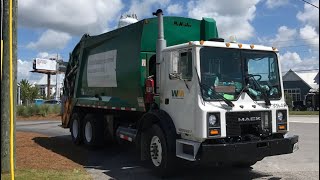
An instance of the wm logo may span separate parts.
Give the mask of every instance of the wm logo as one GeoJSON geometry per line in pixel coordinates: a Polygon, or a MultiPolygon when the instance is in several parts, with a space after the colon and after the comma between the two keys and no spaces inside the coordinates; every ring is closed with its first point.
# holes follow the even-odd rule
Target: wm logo
{"type": "Polygon", "coordinates": [[[172,98],[180,99],[184,98],[184,91],[182,90],[172,90],[172,98]]]}

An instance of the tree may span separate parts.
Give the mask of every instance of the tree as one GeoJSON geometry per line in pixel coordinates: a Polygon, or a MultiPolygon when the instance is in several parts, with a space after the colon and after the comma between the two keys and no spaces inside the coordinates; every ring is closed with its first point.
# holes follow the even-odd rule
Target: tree
{"type": "Polygon", "coordinates": [[[285,93],[284,97],[285,95],[285,101],[288,106],[290,110],[294,107],[292,107],[292,103],[293,99],[292,96],[286,93],[285,93]]]}
{"type": "Polygon", "coordinates": [[[19,84],[20,85],[21,95],[22,104],[27,105],[35,99],[39,97],[39,91],[38,87],[32,86],[27,79],[22,79],[19,84]]]}

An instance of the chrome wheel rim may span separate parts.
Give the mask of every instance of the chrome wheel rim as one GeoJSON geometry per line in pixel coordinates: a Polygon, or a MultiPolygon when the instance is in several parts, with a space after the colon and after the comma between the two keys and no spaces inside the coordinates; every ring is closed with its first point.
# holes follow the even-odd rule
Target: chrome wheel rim
{"type": "Polygon", "coordinates": [[[79,124],[77,119],[73,120],[72,126],[72,130],[73,136],[75,139],[78,137],[78,130],[79,124]]]}
{"type": "Polygon", "coordinates": [[[151,140],[150,147],[150,152],[152,163],[157,167],[161,165],[162,159],[162,149],[161,142],[159,138],[160,137],[154,136],[153,136],[151,140]]]}
{"type": "Polygon", "coordinates": [[[92,127],[91,122],[87,121],[89,122],[86,122],[85,129],[85,137],[87,142],[91,142],[92,138],[92,127]]]}

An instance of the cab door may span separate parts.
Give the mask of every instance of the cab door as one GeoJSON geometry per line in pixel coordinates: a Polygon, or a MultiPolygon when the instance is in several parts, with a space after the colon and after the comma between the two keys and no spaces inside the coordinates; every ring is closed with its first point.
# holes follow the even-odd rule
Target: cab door
{"type": "Polygon", "coordinates": [[[160,85],[163,92],[163,96],[161,97],[161,101],[160,108],[166,111],[171,117],[176,127],[178,132],[186,134],[193,134],[195,125],[194,113],[196,105],[196,83],[197,83],[194,71],[195,67],[194,57],[192,49],[182,49],[173,51],[167,53],[164,60],[165,66],[162,66],[164,75],[161,77],[165,79],[160,81],[163,83],[160,85]]]}

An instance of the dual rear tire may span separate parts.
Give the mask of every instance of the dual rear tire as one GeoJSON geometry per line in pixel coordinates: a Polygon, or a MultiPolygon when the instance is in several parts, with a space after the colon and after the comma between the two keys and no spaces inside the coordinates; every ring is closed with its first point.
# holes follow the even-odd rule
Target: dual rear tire
{"type": "Polygon", "coordinates": [[[83,143],[86,145],[91,146],[95,146],[102,145],[103,143],[104,130],[103,121],[96,116],[90,114],[86,115],[82,120],[77,112],[72,115],[71,121],[70,128],[72,140],[74,144],[79,145],[83,143]]]}

